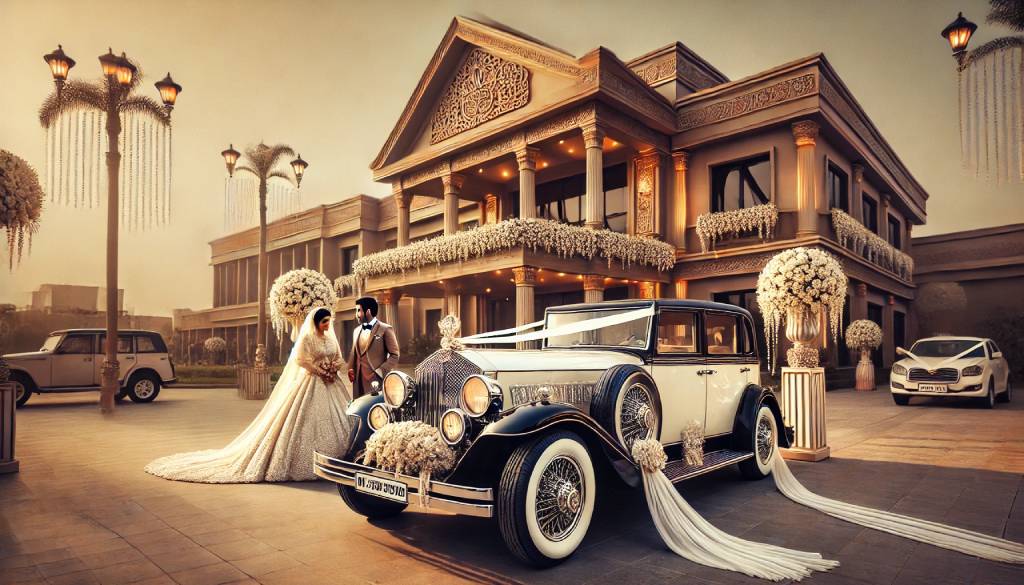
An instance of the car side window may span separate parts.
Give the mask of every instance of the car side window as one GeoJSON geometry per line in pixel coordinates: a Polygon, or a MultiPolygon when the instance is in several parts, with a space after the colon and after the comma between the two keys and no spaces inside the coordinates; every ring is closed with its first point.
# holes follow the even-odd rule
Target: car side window
{"type": "MultiPolygon", "coordinates": [[[[117,353],[133,353],[132,342],[131,336],[127,335],[118,335],[118,344],[117,353]]],[[[105,353],[106,349],[106,335],[101,335],[97,353],[105,353]]]]}
{"type": "Polygon", "coordinates": [[[154,339],[150,336],[143,335],[136,337],[137,353],[158,353],[161,351],[156,346],[154,339]]]}
{"type": "Polygon", "coordinates": [[[746,353],[743,333],[736,315],[713,313],[708,312],[705,317],[705,336],[708,355],[735,355],[746,353]]]}
{"type": "Polygon", "coordinates": [[[683,311],[666,311],[661,312],[658,319],[657,350],[658,354],[696,354],[699,350],[697,345],[696,328],[697,324],[696,313],[683,311]]]}
{"type": "Polygon", "coordinates": [[[92,340],[92,336],[86,335],[70,335],[65,338],[55,352],[61,354],[93,354],[92,340]]]}

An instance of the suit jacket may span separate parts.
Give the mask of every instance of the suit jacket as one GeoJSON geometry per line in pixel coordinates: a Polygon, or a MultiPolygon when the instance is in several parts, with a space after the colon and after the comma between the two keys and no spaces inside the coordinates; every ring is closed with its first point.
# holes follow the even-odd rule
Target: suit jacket
{"type": "Polygon", "coordinates": [[[400,353],[396,334],[391,326],[378,320],[370,331],[371,338],[365,352],[360,350],[359,337],[362,331],[362,327],[357,327],[353,333],[353,346],[348,362],[349,369],[355,371],[355,380],[353,384],[353,397],[361,396],[370,393],[372,389],[371,385],[374,380],[380,380],[390,372],[397,367],[400,353]]]}

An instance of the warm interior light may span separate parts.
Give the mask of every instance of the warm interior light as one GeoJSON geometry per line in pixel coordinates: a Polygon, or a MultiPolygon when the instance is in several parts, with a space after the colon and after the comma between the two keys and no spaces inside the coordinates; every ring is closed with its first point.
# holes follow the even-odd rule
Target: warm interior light
{"type": "Polygon", "coordinates": [[[489,288],[485,288],[485,292],[487,293],[491,293],[492,291],[492,289],[488,287],[489,288]]]}
{"type": "Polygon", "coordinates": [[[483,168],[479,168],[477,172],[482,174],[484,171],[484,169],[483,168]]]}
{"type": "Polygon", "coordinates": [[[44,56],[44,59],[50,67],[53,78],[57,81],[62,81],[66,80],[70,69],[75,65],[75,61],[65,54],[62,49],[62,45],[58,45],[56,50],[44,56]]]}
{"type": "Polygon", "coordinates": [[[509,178],[509,171],[505,170],[502,171],[502,176],[507,178],[508,176],[509,178]]]}
{"type": "Polygon", "coordinates": [[[569,152],[570,154],[574,153],[574,149],[573,148],[569,148],[568,150],[568,154],[569,152]]]}
{"type": "Polygon", "coordinates": [[[564,276],[567,274],[563,272],[559,272],[558,275],[559,276],[564,276]]]}
{"type": "Polygon", "coordinates": [[[977,25],[963,17],[961,11],[956,19],[945,28],[940,34],[948,40],[954,55],[962,53],[966,50],[971,37],[977,28],[977,25]]]}
{"type": "Polygon", "coordinates": [[[178,94],[182,91],[182,87],[173,81],[169,72],[168,72],[164,79],[156,83],[155,86],[160,93],[162,101],[166,107],[170,108],[174,106],[178,94]]]}
{"type": "Polygon", "coordinates": [[[564,139],[560,139],[558,142],[560,145],[565,143],[564,139]]]}
{"type": "Polygon", "coordinates": [[[498,275],[499,275],[503,272],[500,269],[499,270],[495,270],[495,274],[498,275]]]}
{"type": "Polygon", "coordinates": [[[549,163],[545,161],[545,162],[542,163],[542,167],[545,168],[547,168],[549,165],[549,163]]]}
{"type": "Polygon", "coordinates": [[[576,279],[579,280],[583,280],[583,275],[576,275],[576,279]]]}

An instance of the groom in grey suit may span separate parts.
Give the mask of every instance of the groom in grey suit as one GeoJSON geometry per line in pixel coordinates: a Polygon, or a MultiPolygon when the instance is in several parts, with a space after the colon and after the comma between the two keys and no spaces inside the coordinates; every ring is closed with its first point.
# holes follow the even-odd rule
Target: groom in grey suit
{"type": "Polygon", "coordinates": [[[348,376],[353,385],[353,398],[369,394],[372,390],[373,381],[380,383],[387,374],[397,367],[400,353],[396,334],[393,328],[377,319],[378,302],[373,297],[364,297],[356,300],[356,314],[359,325],[353,333],[354,341],[348,364],[348,376]]]}

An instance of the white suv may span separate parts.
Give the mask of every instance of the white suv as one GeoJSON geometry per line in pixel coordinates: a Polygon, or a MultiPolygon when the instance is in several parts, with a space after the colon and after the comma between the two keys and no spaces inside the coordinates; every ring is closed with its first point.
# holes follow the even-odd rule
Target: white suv
{"type": "MultiPolygon", "coordinates": [[[[33,393],[95,391],[100,389],[101,369],[105,356],[105,329],[68,329],[51,332],[39,351],[3,355],[10,369],[10,381],[15,385],[17,405],[24,405],[33,393]]],[[[126,396],[135,402],[151,402],[156,398],[162,386],[176,381],[174,365],[162,336],[158,332],[139,330],[123,330],[118,332],[118,352],[120,391],[116,397],[121,400],[126,396]]]]}

